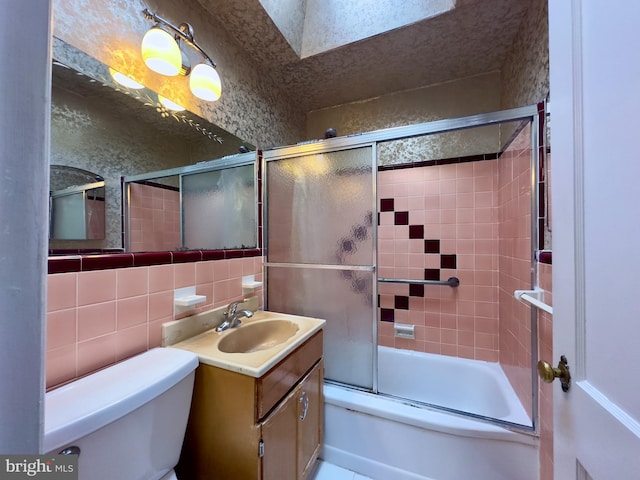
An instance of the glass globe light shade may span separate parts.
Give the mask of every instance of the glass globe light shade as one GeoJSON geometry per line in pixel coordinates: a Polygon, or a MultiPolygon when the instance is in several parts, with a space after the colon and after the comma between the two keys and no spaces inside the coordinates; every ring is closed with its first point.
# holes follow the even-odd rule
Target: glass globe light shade
{"type": "Polygon", "coordinates": [[[128,88],[133,89],[141,89],[145,86],[137,82],[131,78],[111,68],[108,69],[110,73],[115,82],[128,88]]]}
{"type": "Polygon", "coordinates": [[[145,63],[150,69],[160,74],[168,76],[176,76],[180,71],[182,64],[182,55],[179,47],[176,41],[172,35],[158,27],[153,27],[147,32],[143,38],[141,48],[142,56],[145,63]]]}
{"type": "Polygon", "coordinates": [[[209,65],[204,63],[200,63],[194,67],[190,74],[190,89],[195,96],[203,100],[210,101],[214,101],[219,99],[221,95],[221,81],[216,69],[209,65]]]}
{"type": "Polygon", "coordinates": [[[158,95],[158,99],[161,104],[166,108],[169,110],[176,111],[183,111],[186,109],[185,108],[169,99],[160,95],[158,95]]]}

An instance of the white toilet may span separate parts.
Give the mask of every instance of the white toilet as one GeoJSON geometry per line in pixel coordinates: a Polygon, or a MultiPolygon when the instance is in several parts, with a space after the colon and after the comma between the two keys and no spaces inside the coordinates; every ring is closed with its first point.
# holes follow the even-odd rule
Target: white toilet
{"type": "Polygon", "coordinates": [[[186,428],[191,401],[195,371],[198,364],[197,356],[190,352],[169,348],[156,348],[47,393],[45,399],[43,453],[58,453],[66,449],[79,448],[78,469],[80,480],[177,480],[174,470],[179,458],[186,428]]]}

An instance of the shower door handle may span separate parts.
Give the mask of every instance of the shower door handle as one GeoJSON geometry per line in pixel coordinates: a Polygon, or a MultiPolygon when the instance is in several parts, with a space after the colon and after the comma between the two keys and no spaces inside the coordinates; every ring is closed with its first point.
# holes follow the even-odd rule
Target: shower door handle
{"type": "Polygon", "coordinates": [[[568,364],[566,357],[562,355],[558,364],[558,367],[554,368],[548,362],[541,360],[538,362],[537,367],[539,375],[545,383],[552,383],[555,378],[559,378],[561,383],[562,389],[565,393],[569,390],[571,377],[568,364]]]}

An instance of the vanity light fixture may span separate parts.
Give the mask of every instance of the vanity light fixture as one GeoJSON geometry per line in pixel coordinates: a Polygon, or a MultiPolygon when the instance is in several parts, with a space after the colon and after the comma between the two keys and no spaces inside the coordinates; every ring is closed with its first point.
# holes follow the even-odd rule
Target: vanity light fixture
{"type": "Polygon", "coordinates": [[[142,13],[146,19],[156,23],[143,37],[141,48],[143,60],[150,69],[163,75],[170,76],[182,75],[190,77],[190,89],[195,96],[206,101],[214,101],[221,97],[221,81],[216,69],[216,65],[197,43],[194,39],[193,27],[187,23],[182,23],[177,27],[145,8],[142,13]],[[185,44],[192,48],[203,58],[192,70],[189,59],[181,46],[185,44]]]}
{"type": "Polygon", "coordinates": [[[158,95],[158,101],[167,109],[173,111],[183,111],[186,109],[185,108],[169,99],[160,95],[158,95]]]}
{"type": "Polygon", "coordinates": [[[136,90],[144,88],[144,85],[137,82],[131,78],[109,67],[110,76],[111,75],[115,82],[128,88],[136,90]]]}

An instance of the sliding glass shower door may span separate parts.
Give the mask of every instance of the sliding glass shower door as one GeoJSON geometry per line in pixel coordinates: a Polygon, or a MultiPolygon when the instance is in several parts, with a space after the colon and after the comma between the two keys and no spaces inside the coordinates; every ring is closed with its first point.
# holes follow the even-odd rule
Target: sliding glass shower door
{"type": "Polygon", "coordinates": [[[273,311],[325,318],[325,378],[369,389],[373,388],[376,349],[375,312],[376,284],[374,280],[375,250],[375,200],[374,149],[372,145],[327,152],[306,145],[272,152],[265,152],[266,244],[267,309],[273,311]]]}

